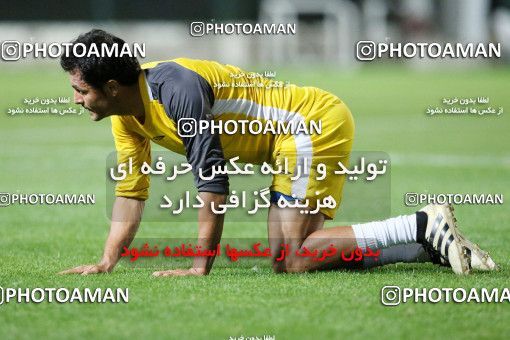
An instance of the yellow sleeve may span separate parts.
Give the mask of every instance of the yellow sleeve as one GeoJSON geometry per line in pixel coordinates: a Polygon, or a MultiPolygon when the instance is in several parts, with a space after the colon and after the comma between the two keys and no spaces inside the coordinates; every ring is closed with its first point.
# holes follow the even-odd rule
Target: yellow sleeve
{"type": "Polygon", "coordinates": [[[131,156],[132,160],[132,170],[130,175],[129,172],[124,179],[117,182],[115,190],[115,195],[121,197],[135,198],[145,200],[148,198],[148,190],[150,183],[150,179],[148,175],[142,174],[140,170],[144,161],[150,164],[151,160],[150,149],[150,140],[128,129],[120,116],[111,116],[112,129],[117,155],[117,164],[125,163],[127,165],[131,156]]]}

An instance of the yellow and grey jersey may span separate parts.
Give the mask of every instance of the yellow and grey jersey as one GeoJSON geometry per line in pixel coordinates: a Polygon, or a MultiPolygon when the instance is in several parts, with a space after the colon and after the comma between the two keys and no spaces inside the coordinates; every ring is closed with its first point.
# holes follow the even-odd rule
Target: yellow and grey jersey
{"type": "MultiPolygon", "coordinates": [[[[139,85],[145,109],[145,120],[142,125],[134,116],[112,116],[112,129],[119,157],[118,161],[123,162],[129,157],[133,157],[135,161],[150,161],[150,140],[172,151],[186,155],[188,161],[192,166],[197,190],[228,194],[228,175],[216,175],[213,179],[206,181],[199,179],[198,168],[206,175],[210,174],[213,166],[225,164],[225,160],[239,155],[241,162],[260,164],[264,162],[274,162],[286,140],[292,138],[293,153],[312,154],[314,136],[302,134],[297,135],[264,133],[256,134],[245,133],[223,134],[214,133],[207,129],[198,134],[181,138],[177,133],[178,122],[182,119],[225,121],[230,120],[252,120],[282,122],[308,122],[312,119],[322,119],[321,114],[340,102],[336,96],[314,87],[282,86],[274,86],[274,82],[267,78],[255,76],[236,67],[211,61],[181,58],[172,60],[145,64],[139,78],[139,85]]],[[[148,195],[149,180],[137,170],[117,185],[116,195],[146,199],[148,195]]]]}

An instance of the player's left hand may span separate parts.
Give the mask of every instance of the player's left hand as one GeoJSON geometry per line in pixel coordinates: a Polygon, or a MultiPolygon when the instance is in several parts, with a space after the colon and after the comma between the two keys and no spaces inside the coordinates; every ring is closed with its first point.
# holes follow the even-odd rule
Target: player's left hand
{"type": "Polygon", "coordinates": [[[157,271],[153,273],[153,276],[159,277],[174,276],[202,276],[207,274],[206,270],[203,268],[192,268],[188,269],[180,269],[161,271],[157,271]]]}

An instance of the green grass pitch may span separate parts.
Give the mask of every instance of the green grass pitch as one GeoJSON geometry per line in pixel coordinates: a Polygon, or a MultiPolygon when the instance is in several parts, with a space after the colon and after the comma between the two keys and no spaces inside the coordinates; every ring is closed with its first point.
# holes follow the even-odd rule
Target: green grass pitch
{"type": "MultiPolygon", "coordinates": [[[[489,250],[502,270],[496,273],[476,273],[467,277],[457,277],[449,270],[431,265],[393,265],[364,272],[336,271],[289,275],[274,275],[267,261],[254,270],[248,265],[219,264],[208,277],[152,278],[150,267],[133,268],[122,262],[112,274],[95,276],[57,276],[56,272],[73,266],[99,260],[109,225],[106,215],[105,162],[113,147],[109,121],[91,122],[86,114],[79,117],[31,116],[25,115],[8,117],[7,108],[21,105],[23,98],[72,96],[66,75],[56,66],[40,68],[2,69],[0,116],[0,192],[47,193],[95,193],[98,201],[93,206],[12,206],[0,208],[0,287],[129,287],[129,304],[5,304],[0,306],[0,338],[134,338],[149,334],[154,338],[191,339],[227,339],[231,336],[252,336],[275,335],[277,339],[394,338],[443,338],[447,336],[470,338],[506,338],[510,329],[510,307],[506,304],[409,303],[395,307],[385,307],[380,302],[380,289],[387,284],[405,287],[509,287],[509,203],[498,206],[460,206],[455,209],[465,235],[489,250]]],[[[418,73],[396,67],[364,69],[358,73],[345,73],[329,69],[277,69],[279,79],[302,85],[321,87],[338,95],[352,110],[356,124],[355,150],[387,151],[393,159],[391,178],[391,215],[413,213],[414,209],[403,205],[404,192],[502,193],[506,199],[510,199],[510,123],[509,68],[418,73]],[[440,105],[442,97],[463,97],[488,96],[492,106],[505,108],[500,117],[445,116],[429,117],[425,114],[426,107],[440,105]]],[[[169,217],[167,222],[142,222],[138,237],[149,238],[192,237],[196,231],[196,223],[174,221],[169,217]]],[[[229,221],[224,227],[224,238],[266,237],[266,225],[259,219],[254,223],[229,221]]]]}

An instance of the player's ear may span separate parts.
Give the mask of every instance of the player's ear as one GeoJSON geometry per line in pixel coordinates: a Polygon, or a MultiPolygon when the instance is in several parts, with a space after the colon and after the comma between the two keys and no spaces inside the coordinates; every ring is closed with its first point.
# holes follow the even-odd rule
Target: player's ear
{"type": "Polygon", "coordinates": [[[106,94],[110,96],[115,97],[117,96],[119,92],[120,84],[115,80],[108,80],[103,87],[104,90],[106,94]]]}

